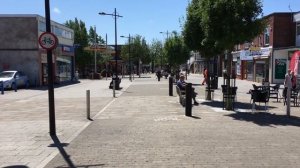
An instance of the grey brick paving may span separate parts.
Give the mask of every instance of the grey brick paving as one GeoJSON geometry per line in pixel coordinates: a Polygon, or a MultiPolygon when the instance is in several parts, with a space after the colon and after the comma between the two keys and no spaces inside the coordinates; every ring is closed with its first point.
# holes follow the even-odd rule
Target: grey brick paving
{"type": "MultiPolygon", "coordinates": [[[[196,86],[196,90],[200,93],[198,99],[201,103],[193,108],[193,117],[185,117],[184,110],[179,104],[177,96],[169,97],[167,81],[163,80],[159,83],[152,79],[140,81],[137,80],[102,113],[68,146],[63,149],[70,156],[69,160],[76,167],[300,167],[299,131],[300,121],[298,108],[292,107],[292,113],[295,117],[289,119],[284,116],[284,107],[279,103],[270,102],[270,106],[275,106],[267,113],[262,112],[256,113],[251,112],[249,103],[250,95],[245,94],[249,87],[249,82],[240,81],[248,86],[241,85],[238,100],[244,103],[237,107],[240,112],[223,111],[217,102],[212,103],[204,101],[204,86],[196,86]]],[[[45,167],[69,167],[64,157],[59,154],[45,167]]],[[[216,90],[215,99],[220,99],[220,93],[216,90]]],[[[196,82],[200,79],[191,77],[190,81],[196,82]]]]}
{"type": "MultiPolygon", "coordinates": [[[[265,113],[260,107],[256,113],[251,113],[250,95],[245,93],[252,88],[252,82],[237,80],[238,92],[236,107],[235,111],[222,110],[221,100],[222,96],[220,89],[216,90],[214,94],[214,101],[204,101],[204,86],[194,85],[199,94],[197,98],[201,105],[193,107],[193,117],[186,117],[184,108],[179,105],[175,90],[173,96],[168,96],[168,80],[162,79],[159,83],[152,75],[152,78],[136,78],[131,84],[127,79],[123,79],[121,85],[123,89],[117,92],[117,98],[113,99],[111,91],[107,88],[110,81],[101,80],[95,81],[85,80],[78,84],[62,87],[55,90],[57,126],[57,140],[53,141],[49,135],[47,94],[46,90],[20,90],[16,93],[10,92],[0,96],[0,167],[16,165],[25,165],[29,167],[127,167],[206,167],[210,168],[221,167],[271,167],[300,167],[300,149],[299,145],[300,107],[291,107],[292,118],[285,117],[285,108],[282,102],[269,101],[269,112],[265,113]],[[93,122],[85,119],[85,89],[91,89],[93,122]]],[[[202,81],[201,75],[191,74],[188,78],[190,82],[198,84],[202,81]]],[[[219,85],[223,82],[220,77],[219,85]]]]}
{"type": "MultiPolygon", "coordinates": [[[[19,165],[30,167],[37,167],[58,151],[55,147],[49,147],[49,145],[53,144],[53,141],[49,135],[49,126],[48,93],[46,88],[41,88],[39,89],[21,89],[16,92],[12,91],[5,91],[5,95],[0,95],[0,167],[19,165]]],[[[112,91],[108,87],[109,81],[103,80],[97,80],[93,81],[89,80],[82,80],[81,82],[76,84],[55,88],[55,101],[56,123],[56,129],[57,135],[61,141],[67,143],[86,125],[91,122],[86,119],[86,90],[89,89],[91,93],[91,117],[95,116],[102,108],[112,100],[112,91]]],[[[126,87],[129,83],[124,82],[122,86],[126,87]]],[[[122,94],[118,90],[117,95],[122,94]]]]}

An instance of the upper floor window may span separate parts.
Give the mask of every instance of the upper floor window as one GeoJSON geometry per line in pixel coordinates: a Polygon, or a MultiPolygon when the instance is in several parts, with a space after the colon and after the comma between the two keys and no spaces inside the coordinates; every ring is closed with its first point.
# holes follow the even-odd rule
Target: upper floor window
{"type": "Polygon", "coordinates": [[[300,34],[300,23],[297,23],[297,29],[296,27],[297,31],[297,33],[296,31],[298,37],[300,34]]]}
{"type": "Polygon", "coordinates": [[[72,32],[69,31],[58,27],[55,27],[54,29],[54,33],[58,36],[69,39],[72,39],[72,32]]]}
{"type": "Polygon", "coordinates": [[[38,27],[39,29],[39,31],[44,32],[46,32],[46,23],[42,21],[39,21],[38,27]]]}
{"type": "Polygon", "coordinates": [[[270,39],[270,27],[268,27],[265,29],[264,36],[264,45],[269,45],[270,39]]]}

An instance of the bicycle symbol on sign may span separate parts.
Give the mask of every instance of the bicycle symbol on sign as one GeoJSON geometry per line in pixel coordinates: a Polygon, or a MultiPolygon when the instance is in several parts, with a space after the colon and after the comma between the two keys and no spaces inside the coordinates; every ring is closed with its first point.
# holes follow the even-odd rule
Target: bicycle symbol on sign
{"type": "Polygon", "coordinates": [[[54,39],[53,41],[50,37],[43,37],[43,40],[41,40],[42,44],[45,45],[54,45],[55,41],[54,43],[54,39]]]}
{"type": "Polygon", "coordinates": [[[53,34],[49,32],[45,32],[41,34],[39,38],[39,43],[41,46],[43,48],[47,50],[51,50],[55,48],[57,46],[58,42],[58,41],[57,37],[53,34]]]}

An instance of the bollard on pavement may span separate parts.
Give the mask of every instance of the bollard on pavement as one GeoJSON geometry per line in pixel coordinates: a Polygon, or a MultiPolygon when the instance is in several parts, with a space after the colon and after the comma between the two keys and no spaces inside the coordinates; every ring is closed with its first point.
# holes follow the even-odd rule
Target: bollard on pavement
{"type": "Polygon", "coordinates": [[[90,119],[90,90],[86,90],[86,101],[87,115],[87,119],[90,119]]]}
{"type": "Polygon", "coordinates": [[[173,78],[171,77],[169,77],[169,96],[173,96],[173,78]]]}
{"type": "Polygon", "coordinates": [[[191,83],[187,83],[185,89],[186,94],[186,98],[185,102],[186,100],[185,109],[185,115],[188,116],[192,116],[192,85],[191,83]]]}
{"type": "Polygon", "coordinates": [[[17,82],[16,80],[14,84],[13,82],[14,90],[16,93],[17,91],[17,82]]]}
{"type": "Polygon", "coordinates": [[[1,89],[1,93],[3,96],[4,92],[4,82],[2,81],[0,82],[1,86],[0,84],[1,89]]]}
{"type": "Polygon", "coordinates": [[[116,84],[116,80],[113,80],[113,97],[117,97],[115,95],[116,84]]]}

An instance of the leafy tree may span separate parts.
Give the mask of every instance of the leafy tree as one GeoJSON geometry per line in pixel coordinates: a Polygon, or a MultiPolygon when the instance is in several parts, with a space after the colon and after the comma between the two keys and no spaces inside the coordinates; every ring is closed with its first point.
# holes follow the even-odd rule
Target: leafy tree
{"type": "MultiPolygon", "coordinates": [[[[147,64],[150,63],[151,60],[150,55],[150,51],[145,39],[139,35],[135,35],[131,40],[131,49],[130,53],[131,61],[133,64],[136,64],[138,70],[140,67],[138,66],[140,66],[139,62],[142,61],[143,64],[147,64]]],[[[121,52],[122,52],[122,59],[125,58],[125,60],[128,60],[128,45],[126,46],[124,46],[121,52]]],[[[138,71],[137,71],[138,73],[140,72],[138,71]]]]}
{"type": "Polygon", "coordinates": [[[75,50],[76,56],[76,67],[77,67],[81,70],[79,71],[84,73],[86,66],[90,64],[92,59],[92,55],[88,52],[84,51],[84,48],[88,46],[88,34],[84,22],[75,18],[74,22],[73,20],[66,21],[65,25],[70,28],[74,30],[74,44],[77,44],[81,47],[76,48],[76,52],[75,50]]]}
{"type": "Polygon", "coordinates": [[[88,36],[89,44],[94,44],[95,42],[95,35],[96,37],[96,44],[104,44],[105,42],[105,41],[102,37],[97,34],[98,33],[94,31],[96,30],[91,26],[90,27],[88,36]]]}
{"type": "Polygon", "coordinates": [[[150,46],[149,47],[150,51],[151,63],[151,70],[153,74],[154,70],[155,65],[160,65],[162,64],[163,48],[162,42],[157,40],[153,40],[150,46]]]}
{"type": "Polygon", "coordinates": [[[164,49],[166,56],[167,61],[171,69],[175,68],[178,69],[180,64],[186,63],[186,62],[190,56],[189,51],[187,47],[184,43],[182,36],[180,36],[175,32],[173,32],[173,35],[166,40],[165,44],[164,49]]]}
{"type": "MultiPolygon", "coordinates": [[[[218,52],[227,50],[228,58],[227,68],[228,78],[231,76],[231,69],[232,57],[231,52],[236,44],[242,43],[246,41],[250,41],[264,30],[265,25],[263,20],[257,17],[262,13],[262,5],[260,0],[192,0],[187,9],[187,20],[184,27],[185,42],[190,48],[198,50],[202,54],[207,57],[211,57],[218,52]]],[[[226,105],[226,109],[232,109],[232,105],[229,101],[226,105]]],[[[229,91],[230,84],[230,80],[227,80],[227,86],[229,91]]]]}

